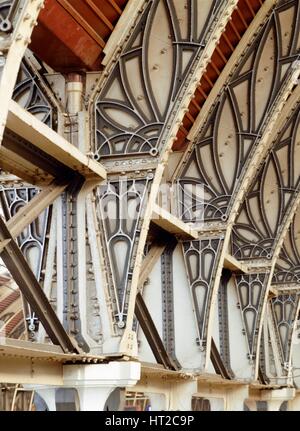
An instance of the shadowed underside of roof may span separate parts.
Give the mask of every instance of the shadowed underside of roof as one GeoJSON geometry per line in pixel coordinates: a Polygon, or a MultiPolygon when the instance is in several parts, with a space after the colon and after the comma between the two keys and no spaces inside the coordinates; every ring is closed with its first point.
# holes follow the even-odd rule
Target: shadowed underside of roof
{"type": "Polygon", "coordinates": [[[101,66],[101,60],[103,56],[103,50],[121,15],[128,1],[126,0],[46,0],[44,8],[39,15],[38,24],[32,35],[32,41],[30,47],[40,59],[44,61],[56,71],[62,72],[78,70],[99,70],[101,66]]]}

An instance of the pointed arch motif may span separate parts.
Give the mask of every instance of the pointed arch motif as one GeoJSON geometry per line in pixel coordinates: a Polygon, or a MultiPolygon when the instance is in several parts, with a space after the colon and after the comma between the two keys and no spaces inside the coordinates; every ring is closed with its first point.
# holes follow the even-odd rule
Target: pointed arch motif
{"type": "Polygon", "coordinates": [[[281,132],[265,163],[259,172],[242,206],[233,229],[232,240],[232,252],[235,257],[239,259],[245,259],[264,258],[271,259],[273,255],[276,242],[280,227],[288,210],[291,206],[293,198],[299,193],[300,183],[300,173],[298,165],[298,161],[300,153],[300,111],[298,107],[293,115],[281,132]]]}
{"type": "Polygon", "coordinates": [[[223,244],[223,236],[210,238],[193,241],[184,241],[182,244],[185,263],[187,273],[192,297],[195,308],[195,315],[198,329],[200,345],[204,347],[206,345],[207,335],[207,329],[210,307],[212,292],[212,288],[216,275],[216,263],[219,259],[223,244]]]}
{"type": "Polygon", "coordinates": [[[183,83],[193,60],[200,49],[204,47],[208,33],[207,29],[214,18],[221,3],[213,0],[198,1],[189,0],[185,3],[168,0],[150,0],[147,5],[133,33],[129,39],[124,50],[104,88],[100,92],[95,107],[95,147],[94,151],[96,160],[103,157],[130,154],[149,154],[155,157],[158,153],[159,139],[165,119],[170,110],[183,83]],[[161,91],[162,82],[164,83],[165,91],[161,91]],[[201,14],[197,12],[201,6],[201,14]]]}
{"type": "Polygon", "coordinates": [[[287,2],[280,2],[263,28],[260,32],[232,75],[212,113],[207,120],[201,133],[192,145],[192,150],[187,156],[178,172],[176,180],[179,185],[179,201],[184,202],[183,194],[188,186],[200,184],[205,190],[204,198],[193,193],[188,208],[181,206],[180,215],[185,221],[194,222],[193,214],[202,209],[202,218],[204,222],[223,221],[228,219],[236,191],[243,173],[251,156],[259,144],[267,117],[272,108],[273,103],[299,53],[299,48],[295,39],[295,33],[298,28],[297,18],[300,6],[298,0],[287,2]],[[292,27],[287,31],[285,27],[286,20],[292,27]]]}

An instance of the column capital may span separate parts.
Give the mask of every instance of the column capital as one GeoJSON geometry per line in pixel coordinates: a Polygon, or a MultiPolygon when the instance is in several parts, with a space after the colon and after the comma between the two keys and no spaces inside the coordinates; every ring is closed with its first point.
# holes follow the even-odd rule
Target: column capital
{"type": "Polygon", "coordinates": [[[75,364],[63,365],[63,386],[76,388],[81,387],[121,387],[134,386],[140,378],[141,374],[141,363],[132,361],[124,362],[114,361],[109,363],[97,364],[75,364]]]}

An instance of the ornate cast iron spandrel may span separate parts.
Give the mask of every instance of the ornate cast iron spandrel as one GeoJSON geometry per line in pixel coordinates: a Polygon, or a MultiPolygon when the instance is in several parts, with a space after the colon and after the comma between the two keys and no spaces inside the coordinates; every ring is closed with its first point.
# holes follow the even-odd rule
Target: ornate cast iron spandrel
{"type": "MultiPolygon", "coordinates": [[[[41,270],[45,238],[48,219],[48,208],[18,236],[17,241],[23,253],[29,262],[37,278],[39,279],[41,270]]],[[[0,199],[6,220],[8,220],[12,217],[24,206],[38,193],[37,189],[30,187],[17,187],[0,187],[0,199]]]]}
{"type": "Polygon", "coordinates": [[[190,286],[192,298],[194,305],[195,312],[199,336],[199,342],[202,347],[205,346],[207,338],[207,328],[213,288],[217,267],[216,263],[218,262],[223,244],[223,238],[211,238],[207,239],[204,239],[192,241],[184,241],[182,244],[185,264],[190,286]]]}
{"type": "Polygon", "coordinates": [[[237,259],[271,258],[273,254],[277,236],[280,232],[280,228],[283,223],[287,212],[291,207],[293,200],[300,190],[300,173],[298,160],[300,153],[299,137],[300,123],[300,110],[298,106],[294,114],[284,127],[279,136],[267,159],[258,173],[257,177],[254,181],[242,206],[235,225],[233,229],[232,242],[232,253],[237,259]]]}
{"type": "Polygon", "coordinates": [[[299,294],[290,294],[288,295],[280,295],[275,298],[271,300],[273,316],[275,323],[276,327],[278,331],[281,349],[282,361],[282,365],[288,364],[290,361],[290,356],[292,339],[294,326],[294,322],[297,317],[297,313],[299,298],[299,294]]]}
{"type": "Polygon", "coordinates": [[[143,154],[147,153],[156,156],[158,151],[158,141],[166,118],[195,56],[203,46],[208,28],[216,13],[220,3],[214,0],[207,1],[200,6],[199,2],[189,0],[182,2],[171,0],[150,0],[147,5],[134,31],[126,45],[109,79],[99,95],[95,109],[95,125],[96,133],[95,158],[137,153],[143,154]]]}
{"type": "Polygon", "coordinates": [[[276,286],[291,284],[300,284],[300,235],[299,237],[300,229],[300,212],[299,209],[296,213],[292,222],[290,225],[283,244],[281,248],[279,256],[277,260],[272,281],[272,284],[276,286]]]}
{"type": "Polygon", "coordinates": [[[128,299],[138,242],[140,235],[140,231],[152,176],[149,173],[148,178],[131,180],[109,181],[108,184],[98,188],[96,193],[98,218],[103,234],[102,240],[104,256],[106,263],[108,275],[109,293],[115,319],[117,326],[121,329],[125,327],[128,304],[128,299]]]}
{"type": "MultiPolygon", "coordinates": [[[[45,254],[46,244],[46,237],[49,220],[49,209],[47,208],[18,236],[17,241],[21,250],[31,267],[37,279],[41,281],[42,275],[42,271],[45,254]]],[[[6,221],[10,219],[38,193],[37,189],[33,187],[15,186],[0,186],[0,201],[6,221]]],[[[29,333],[33,339],[35,336],[35,332],[38,327],[38,320],[34,312],[30,308],[29,304],[25,304],[26,314],[25,318],[28,324],[29,333]]]]}
{"type": "Polygon", "coordinates": [[[50,127],[53,127],[53,107],[43,92],[41,87],[39,84],[37,73],[31,69],[30,65],[24,59],[21,64],[13,94],[13,98],[19,105],[50,127]]]}
{"type": "Polygon", "coordinates": [[[234,276],[239,302],[239,306],[241,311],[243,324],[248,346],[248,356],[251,362],[256,358],[258,345],[258,334],[261,322],[262,314],[262,309],[265,297],[269,277],[269,273],[258,273],[256,274],[235,274],[234,276]]]}
{"type": "Polygon", "coordinates": [[[21,0],[9,0],[5,1],[2,1],[0,5],[0,34],[1,32],[5,33],[9,33],[13,31],[14,17],[15,19],[16,12],[18,8],[21,4],[21,0]]]}
{"type": "MultiPolygon", "coordinates": [[[[284,83],[294,61],[298,58],[299,48],[296,41],[295,32],[299,25],[296,19],[299,13],[299,0],[295,0],[278,5],[269,19],[262,29],[249,49],[239,60],[239,64],[224,88],[222,94],[202,130],[200,135],[195,141],[192,152],[187,156],[178,175],[177,180],[184,191],[189,186],[202,185],[205,192],[204,197],[194,194],[190,206],[181,207],[180,216],[186,221],[195,221],[194,214],[201,209],[204,221],[226,221],[240,180],[252,154],[260,141],[266,119],[273,108],[273,103],[284,83]]],[[[185,201],[181,195],[180,200],[185,201]]]]}

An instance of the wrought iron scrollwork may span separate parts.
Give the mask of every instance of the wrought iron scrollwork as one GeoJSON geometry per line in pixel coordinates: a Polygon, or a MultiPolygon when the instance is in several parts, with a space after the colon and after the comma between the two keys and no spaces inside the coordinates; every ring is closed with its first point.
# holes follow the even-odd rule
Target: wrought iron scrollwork
{"type": "Polygon", "coordinates": [[[189,0],[182,2],[171,0],[150,0],[143,13],[109,79],[99,95],[95,110],[95,125],[96,133],[95,158],[136,153],[150,153],[153,157],[157,154],[159,137],[165,120],[188,71],[193,59],[198,51],[202,48],[209,23],[214,17],[221,2],[211,0],[202,5],[199,11],[199,3],[189,0]]]}
{"type": "Polygon", "coordinates": [[[263,305],[269,277],[269,273],[258,273],[256,274],[238,274],[234,275],[239,301],[239,306],[241,310],[243,325],[248,344],[248,358],[252,361],[256,358],[258,341],[258,335],[261,319],[263,305]]]}
{"type": "Polygon", "coordinates": [[[203,214],[204,221],[226,221],[234,200],[234,196],[244,169],[260,140],[266,118],[273,108],[272,104],[285,81],[285,77],[290,72],[292,63],[298,58],[299,49],[297,37],[299,24],[296,18],[300,12],[299,0],[295,0],[279,4],[246,53],[239,59],[239,63],[225,87],[211,114],[208,118],[200,135],[196,140],[192,151],[185,159],[177,178],[182,189],[179,200],[184,203],[183,195],[189,185],[191,191],[190,203],[188,207],[182,205],[180,215],[186,221],[195,221],[194,214],[201,210],[203,214]],[[197,196],[197,184],[203,185],[204,196],[197,196]]]}
{"type": "Polygon", "coordinates": [[[152,176],[148,174],[148,178],[131,180],[109,181],[107,185],[98,188],[96,194],[97,201],[98,219],[104,235],[102,241],[104,254],[106,261],[110,294],[114,316],[117,326],[121,329],[125,327],[131,281],[135,259],[135,255],[140,234],[141,225],[147,197],[152,176]]]}
{"type": "Polygon", "coordinates": [[[192,241],[185,241],[182,243],[185,263],[195,310],[196,319],[198,327],[199,339],[199,343],[202,348],[205,348],[207,336],[207,327],[213,287],[216,274],[216,263],[219,259],[223,244],[223,238],[210,238],[208,239],[204,239],[192,241]]]}

